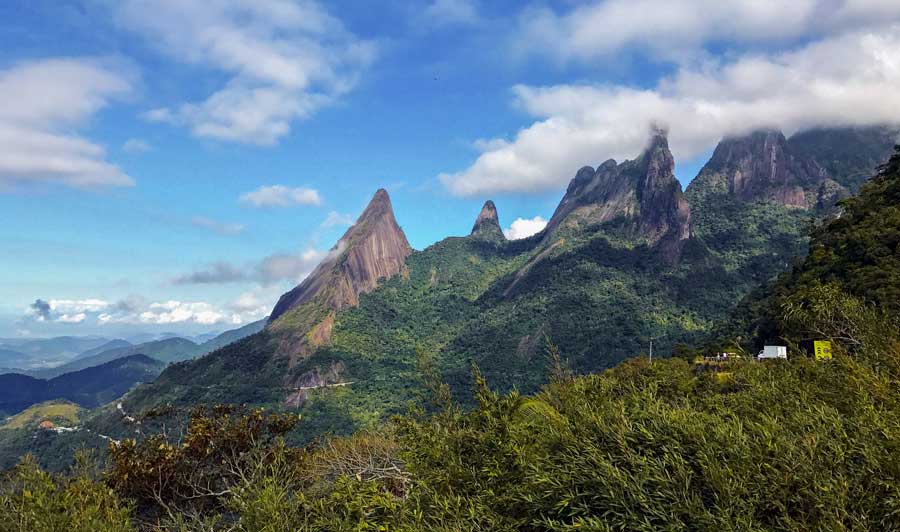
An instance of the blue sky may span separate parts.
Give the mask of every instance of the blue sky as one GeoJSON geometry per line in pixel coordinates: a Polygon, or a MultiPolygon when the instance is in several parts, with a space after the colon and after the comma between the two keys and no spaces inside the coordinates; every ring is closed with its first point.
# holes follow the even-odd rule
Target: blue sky
{"type": "Polygon", "coordinates": [[[400,1],[206,0],[9,0],[0,5],[0,208],[0,335],[113,334],[142,330],[221,331],[264,316],[279,294],[297,283],[340,236],[379,186],[389,190],[398,219],[414,248],[421,249],[445,236],[466,234],[486,198],[497,202],[502,224],[519,236],[541,228],[579,166],[638,155],[651,123],[667,125],[680,179],[686,186],[722,136],[777,126],[789,132],[815,126],[900,122],[900,5],[888,0],[707,1],[679,0],[516,2],[468,0],[400,1]]]}

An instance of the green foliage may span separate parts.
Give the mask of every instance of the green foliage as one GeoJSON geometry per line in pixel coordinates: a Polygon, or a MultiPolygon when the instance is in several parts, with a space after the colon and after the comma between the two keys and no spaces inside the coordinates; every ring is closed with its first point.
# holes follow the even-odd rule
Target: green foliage
{"type": "Polygon", "coordinates": [[[895,337],[897,329],[896,317],[900,311],[900,148],[896,153],[875,178],[861,188],[860,196],[842,201],[840,205],[844,212],[840,217],[818,227],[813,232],[808,254],[803,262],[772,284],[754,291],[739,305],[731,325],[719,331],[718,337],[739,336],[741,341],[759,343],[776,338],[796,342],[812,339],[836,339],[851,349],[864,342],[872,351],[883,352],[889,349],[884,343],[895,337]]]}
{"type": "MultiPolygon", "coordinates": [[[[274,357],[274,346],[268,331],[264,330],[215,351],[199,359],[172,364],[154,382],[141,386],[123,399],[128,411],[137,413],[162,405],[190,406],[201,404],[240,404],[257,405],[278,403],[284,398],[283,377],[287,369],[287,360],[274,357]]],[[[97,421],[103,424],[107,434],[115,434],[113,421],[120,417],[114,410],[101,414],[105,419],[97,421]]]]}
{"type": "Polygon", "coordinates": [[[784,337],[792,340],[796,343],[812,340],[825,339],[836,341],[855,353],[866,354],[877,359],[882,359],[894,347],[893,343],[897,338],[897,323],[881,309],[846,294],[838,283],[821,284],[816,282],[804,290],[799,290],[786,294],[780,300],[780,328],[784,337]]]}
{"type": "Polygon", "coordinates": [[[96,480],[91,473],[91,468],[84,457],[79,462],[79,466],[67,476],[55,476],[42,471],[31,457],[27,454],[17,466],[6,474],[0,486],[0,530],[7,531],[58,532],[132,532],[129,509],[111,489],[96,480]]]}
{"type": "Polygon", "coordinates": [[[860,195],[841,202],[842,215],[814,232],[808,258],[792,280],[795,284],[809,285],[817,281],[839,280],[850,293],[874,302],[887,311],[894,313],[900,312],[900,147],[878,175],[861,188],[860,195]]]}
{"type": "Polygon", "coordinates": [[[700,174],[691,184],[685,194],[690,204],[695,234],[703,241],[721,262],[726,271],[733,274],[732,279],[737,288],[730,295],[738,298],[757,285],[767,282],[779,273],[789,269],[793,260],[804,255],[808,241],[807,234],[815,215],[807,211],[766,202],[744,202],[735,197],[727,190],[710,181],[717,176],[700,174]]]}
{"type": "Polygon", "coordinates": [[[884,162],[885,154],[891,151],[897,138],[897,128],[880,127],[862,128],[837,128],[815,129],[795,134],[788,140],[789,144],[798,154],[812,158],[822,166],[831,178],[849,189],[851,193],[857,193],[861,185],[873,175],[879,165],[884,162]]]}
{"type": "MultiPolygon", "coordinates": [[[[40,518],[65,489],[79,486],[81,513],[67,514],[66,519],[109,519],[118,524],[102,530],[128,530],[126,518],[159,531],[231,530],[252,531],[498,530],[502,531],[643,530],[727,531],[894,530],[900,525],[900,392],[895,374],[839,349],[833,362],[819,363],[799,356],[772,364],[734,361],[726,377],[677,359],[650,362],[645,358],[632,359],[599,375],[576,377],[563,371],[536,396],[493,392],[476,366],[473,371],[475,409],[451,407],[399,417],[378,432],[327,440],[296,450],[263,435],[285,433],[289,419],[256,411],[210,410],[197,412],[184,443],[177,447],[155,439],[121,444],[105,477],[110,488],[83,475],[63,479],[43,474],[32,464],[23,469],[28,485],[4,489],[1,519],[40,518]],[[24,497],[25,489],[43,494],[36,500],[24,497]],[[190,498],[201,493],[204,504],[190,498]],[[150,498],[143,486],[153,486],[150,498]]],[[[54,522],[35,521],[32,530],[62,530],[54,522]]],[[[896,360],[900,355],[895,347],[879,356],[896,360]]]]}
{"type": "Polygon", "coordinates": [[[160,522],[165,530],[199,530],[286,531],[379,530],[369,525],[397,511],[409,480],[397,456],[398,443],[388,431],[375,434],[360,433],[351,438],[326,440],[304,449],[287,447],[281,438],[297,421],[297,417],[229,407],[217,407],[212,409],[197,409],[191,419],[187,433],[181,444],[171,444],[161,437],[152,437],[141,441],[129,440],[110,446],[111,465],[105,476],[107,482],[118,494],[135,502],[135,516],[144,522],[160,522]]]}
{"type": "Polygon", "coordinates": [[[232,493],[235,485],[244,480],[258,463],[266,464],[274,448],[279,446],[277,439],[294,428],[298,420],[295,415],[272,413],[229,406],[218,406],[211,409],[200,407],[193,414],[186,433],[180,442],[170,442],[164,434],[155,435],[139,442],[133,439],[110,444],[110,467],[106,475],[107,482],[119,493],[137,502],[141,509],[152,508],[156,511],[202,512],[221,505],[224,497],[232,493]]]}
{"type": "Polygon", "coordinates": [[[843,356],[831,364],[818,364],[801,359],[779,365],[735,364],[731,378],[723,381],[713,373],[697,373],[680,359],[650,364],[637,358],[603,374],[551,386],[534,398],[480,394],[480,407],[472,412],[402,422],[406,464],[416,482],[409,496],[422,511],[421,526],[456,524],[458,529],[527,530],[885,530],[900,526],[896,495],[900,471],[896,450],[900,426],[896,382],[843,356]]]}
{"type": "Polygon", "coordinates": [[[66,401],[50,401],[32,406],[20,413],[7,419],[0,427],[7,430],[13,429],[34,428],[42,421],[50,421],[55,424],[69,427],[77,425],[84,413],[83,409],[76,404],[66,401]]]}
{"type": "Polygon", "coordinates": [[[679,343],[673,346],[671,357],[681,359],[689,362],[693,361],[699,354],[699,353],[686,344],[682,343],[679,343]]]}

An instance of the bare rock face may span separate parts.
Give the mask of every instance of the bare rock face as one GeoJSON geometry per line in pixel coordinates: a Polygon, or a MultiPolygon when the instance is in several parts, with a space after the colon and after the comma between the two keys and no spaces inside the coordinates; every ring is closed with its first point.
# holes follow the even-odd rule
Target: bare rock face
{"type": "Polygon", "coordinates": [[[302,283],[282,296],[271,313],[267,327],[281,339],[279,351],[289,354],[292,362],[308,354],[315,348],[329,342],[335,313],[342,309],[355,306],[359,303],[359,296],[374,289],[379,281],[406,272],[405,260],[412,250],[402,230],[396,222],[389,196],[385,190],[380,188],[357,221],[344,235],[328,255],[302,283]]]}
{"type": "Polygon", "coordinates": [[[328,305],[333,310],[338,310],[358,304],[359,294],[367,293],[376,287],[380,279],[391,277],[403,270],[406,258],[412,251],[402,230],[396,222],[389,197],[385,190],[379,189],[357,222],[344,235],[328,255],[302,283],[281,297],[271,313],[270,324],[276,321],[286,312],[313,299],[328,289],[328,305]]]}
{"type": "Polygon", "coordinates": [[[754,132],[748,136],[723,139],[718,145],[712,157],[698,175],[697,184],[719,192],[726,192],[744,201],[768,201],[786,206],[806,209],[826,200],[819,195],[840,195],[842,187],[829,179],[827,173],[814,159],[795,153],[782,133],[774,130],[754,132]]]}
{"type": "Polygon", "coordinates": [[[654,130],[647,148],[637,159],[618,164],[613,160],[607,160],[595,170],[590,167],[581,168],[569,185],[566,193],[553,215],[545,231],[545,242],[551,239],[561,228],[584,226],[621,220],[629,227],[632,234],[653,244],[663,241],[676,243],[691,237],[691,219],[689,207],[682,193],[681,187],[674,175],[674,160],[669,149],[665,131],[654,130]]]}
{"type": "Polygon", "coordinates": [[[496,208],[492,200],[488,200],[484,205],[478,216],[471,232],[471,236],[482,238],[505,240],[505,236],[500,225],[496,208]]]}
{"type": "Polygon", "coordinates": [[[293,408],[299,408],[306,402],[309,392],[317,389],[343,385],[348,385],[353,383],[343,383],[342,378],[345,368],[344,363],[332,361],[327,368],[318,366],[314,367],[291,381],[291,388],[287,396],[284,401],[284,405],[293,408]]]}

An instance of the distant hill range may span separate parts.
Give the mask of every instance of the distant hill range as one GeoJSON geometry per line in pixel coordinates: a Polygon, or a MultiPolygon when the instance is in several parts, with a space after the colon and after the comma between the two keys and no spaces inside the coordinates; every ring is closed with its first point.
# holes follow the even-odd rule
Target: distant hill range
{"type": "Polygon", "coordinates": [[[78,337],[72,336],[57,337],[42,339],[0,339],[0,367],[30,369],[55,365],[67,362],[79,354],[99,347],[107,343],[109,339],[97,336],[78,337]]]}
{"type": "MultiPolygon", "coordinates": [[[[115,359],[137,354],[143,354],[162,362],[169,363],[196,358],[258,331],[264,327],[266,320],[261,320],[217,335],[203,335],[194,338],[209,338],[199,344],[185,338],[166,334],[160,339],[134,344],[122,339],[109,340],[98,338],[83,339],[76,337],[66,337],[37,340],[6,340],[15,345],[30,345],[34,343],[44,347],[46,353],[58,345],[85,345],[100,344],[68,357],[68,362],[50,367],[43,367],[35,369],[25,369],[9,366],[4,368],[0,364],[0,373],[17,373],[43,379],[49,379],[67,373],[98,365],[115,359]]],[[[0,348],[0,360],[21,361],[23,354],[16,351],[10,351],[8,358],[4,358],[4,350],[0,348]]]]}
{"type": "Polygon", "coordinates": [[[153,380],[166,367],[164,363],[144,355],[131,355],[96,366],[65,374],[48,380],[17,374],[0,375],[0,410],[7,415],[15,414],[34,404],[54,399],[65,399],[85,407],[95,407],[119,397],[136,384],[153,380]]]}
{"type": "Polygon", "coordinates": [[[116,347],[92,354],[88,353],[81,355],[71,362],[51,368],[29,371],[25,374],[38,378],[49,379],[57,376],[95,366],[117,359],[139,354],[147,356],[161,362],[165,363],[193,358],[198,350],[199,346],[189,340],[182,338],[169,338],[163,340],[153,341],[141,344],[116,347]]]}
{"type": "MultiPolygon", "coordinates": [[[[124,340],[109,340],[94,338],[82,341],[69,337],[63,339],[41,340],[37,343],[49,350],[51,346],[100,344],[76,355],[72,361],[55,367],[29,371],[9,370],[0,375],[0,413],[13,414],[34,404],[49,400],[65,399],[86,407],[94,407],[117,398],[136,384],[153,380],[169,363],[187,360],[203,355],[261,330],[265,324],[265,319],[217,335],[200,345],[181,337],[168,338],[132,345],[124,340]]],[[[18,345],[29,345],[24,341],[18,345]]]]}

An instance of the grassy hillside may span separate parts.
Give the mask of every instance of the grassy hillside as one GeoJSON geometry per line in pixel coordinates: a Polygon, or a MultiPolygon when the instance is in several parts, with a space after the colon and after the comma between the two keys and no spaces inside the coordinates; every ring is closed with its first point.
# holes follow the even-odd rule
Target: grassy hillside
{"type": "Polygon", "coordinates": [[[67,401],[51,401],[34,405],[19,413],[10,417],[1,425],[0,429],[14,430],[19,429],[34,429],[41,421],[48,420],[56,425],[69,426],[77,425],[81,419],[85,411],[82,407],[67,401]]]}

